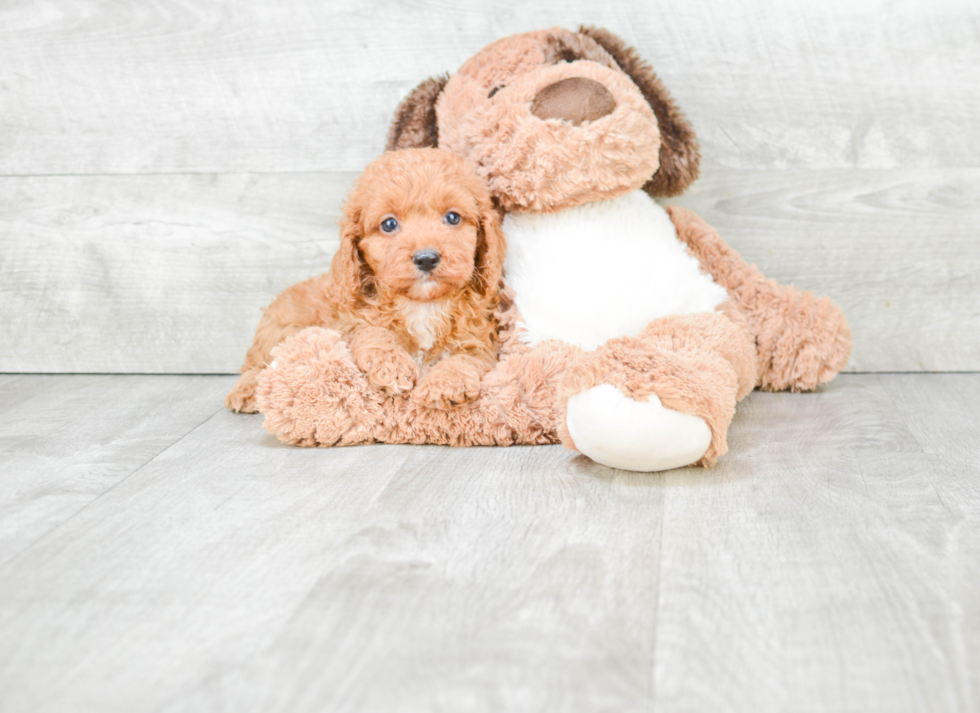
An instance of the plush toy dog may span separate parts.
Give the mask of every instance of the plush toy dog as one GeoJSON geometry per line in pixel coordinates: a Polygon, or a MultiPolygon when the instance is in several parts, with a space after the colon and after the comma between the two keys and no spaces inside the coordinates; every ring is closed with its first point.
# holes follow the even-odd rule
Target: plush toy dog
{"type": "Polygon", "coordinates": [[[282,343],[274,353],[276,368],[264,371],[257,394],[268,428],[286,442],[327,445],[377,441],[452,444],[561,442],[603,464],[639,471],[662,470],[691,464],[710,465],[727,450],[726,434],[738,401],[756,386],[769,390],[811,390],[846,366],[851,346],[850,330],[835,304],[766,279],[693,213],[677,207],[662,208],[651,198],[680,194],[697,177],[699,157],[695,136],[652,70],[606,29],[584,28],[577,33],[557,28],[517,35],[494,42],[465,63],[454,77],[424,81],[399,107],[389,137],[390,150],[436,145],[473,161],[505,213],[504,230],[509,246],[503,272],[515,301],[502,300],[498,316],[501,362],[483,378],[479,400],[453,409],[434,409],[371,388],[334,334],[314,327],[282,343]]]}

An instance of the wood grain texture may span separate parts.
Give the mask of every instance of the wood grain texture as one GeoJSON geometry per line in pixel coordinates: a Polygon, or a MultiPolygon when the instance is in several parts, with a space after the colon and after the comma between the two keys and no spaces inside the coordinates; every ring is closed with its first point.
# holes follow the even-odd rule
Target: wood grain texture
{"type": "Polygon", "coordinates": [[[562,25],[596,24],[617,32],[653,64],[695,124],[709,164],[742,169],[811,168],[980,167],[980,137],[973,118],[980,114],[980,7],[967,0],[928,1],[840,0],[818,3],[788,3],[778,0],[731,4],[700,0],[682,3],[606,2],[484,2],[455,5],[436,0],[378,5],[354,0],[234,3],[230,0],[164,0],[136,5],[120,0],[15,0],[0,7],[0,106],[4,106],[0,175],[201,172],[357,171],[382,149],[387,125],[398,101],[424,78],[453,70],[491,40],[517,32],[562,25]]]}
{"type": "MultiPolygon", "coordinates": [[[[259,417],[218,412],[143,465],[0,567],[0,702],[5,713],[75,710],[141,711],[640,711],[973,711],[980,700],[980,522],[980,426],[975,417],[980,375],[846,375],[815,395],[753,393],[740,407],[730,434],[731,452],[714,468],[641,475],[605,469],[558,447],[452,449],[439,447],[381,446],[313,450],[283,447],[261,430],[259,417]]],[[[97,382],[90,377],[0,377],[0,388],[14,384],[24,428],[56,434],[46,401],[55,390],[79,401],[97,382]]],[[[124,392],[131,380],[107,376],[104,400],[89,412],[96,421],[116,404],[228,381],[224,378],[140,377],[137,397],[124,392]]],[[[33,470],[51,499],[76,487],[73,465],[38,460],[33,470]]],[[[7,455],[30,456],[30,441],[4,440],[7,455]]],[[[180,418],[159,414],[157,431],[178,429],[180,418]]],[[[90,445],[101,436],[94,431],[77,439],[90,445]]]]}
{"type": "Polygon", "coordinates": [[[18,207],[0,215],[0,319],[5,335],[0,342],[0,371],[74,372],[233,373],[240,367],[263,308],[287,286],[327,270],[337,243],[336,219],[351,175],[300,175],[283,176],[221,175],[59,177],[0,179],[0,205],[9,200],[18,207]]]}
{"type": "Polygon", "coordinates": [[[223,397],[234,381],[227,377],[191,377],[169,382],[142,376],[58,376],[42,379],[26,376],[7,376],[0,383],[3,396],[0,407],[0,563],[8,561],[116,486],[119,482],[158,456],[191,430],[221,409],[223,397]]]}
{"type": "Polygon", "coordinates": [[[980,558],[973,554],[980,552],[975,406],[964,407],[980,395],[979,376],[845,376],[821,394],[791,396],[756,393],[741,407],[731,433],[732,450],[722,467],[692,482],[683,472],[665,474],[664,532],[658,645],[670,655],[659,656],[655,682],[665,710],[796,710],[833,711],[902,710],[970,711],[978,702],[977,630],[966,619],[976,608],[975,584],[980,576],[980,558]],[[970,442],[933,431],[934,441],[917,439],[906,418],[929,422],[944,412],[975,438],[970,442]],[[950,474],[930,458],[925,449],[951,451],[967,467],[950,474]],[[961,389],[968,397],[952,404],[941,399],[948,388],[961,389]],[[945,385],[936,391],[921,389],[924,384],[945,385]]]}
{"type": "Polygon", "coordinates": [[[676,202],[691,208],[719,230],[722,236],[769,277],[832,297],[842,306],[854,333],[854,351],[848,370],[861,372],[952,371],[980,370],[980,175],[980,169],[878,170],[861,170],[753,172],[710,171],[676,202]]]}
{"type": "Polygon", "coordinates": [[[282,288],[324,270],[336,245],[335,219],[350,180],[380,149],[397,102],[423,78],[452,69],[494,38],[555,24],[605,26],[618,33],[654,65],[701,137],[704,177],[679,201],[700,213],[766,274],[837,299],[856,333],[852,371],[980,370],[980,249],[975,237],[980,218],[980,94],[980,5],[968,2],[848,0],[814,3],[755,0],[748,4],[612,2],[474,3],[452,8],[439,0],[383,4],[297,0],[292,3],[167,0],[135,6],[120,0],[17,1],[0,6],[0,351],[0,371],[46,372],[226,373],[238,370],[261,309],[282,288]]]}
{"type": "MultiPolygon", "coordinates": [[[[16,206],[0,213],[0,315],[6,338],[0,341],[0,371],[65,372],[231,373],[239,369],[262,309],[287,286],[326,270],[337,243],[336,221],[342,200],[355,174],[209,175],[0,178],[0,205],[16,206]]],[[[924,170],[894,171],[782,171],[773,173],[709,170],[678,202],[698,212],[767,276],[833,297],[846,310],[856,343],[850,369],[857,371],[980,370],[980,252],[976,238],[980,217],[980,169],[924,170]]]]}

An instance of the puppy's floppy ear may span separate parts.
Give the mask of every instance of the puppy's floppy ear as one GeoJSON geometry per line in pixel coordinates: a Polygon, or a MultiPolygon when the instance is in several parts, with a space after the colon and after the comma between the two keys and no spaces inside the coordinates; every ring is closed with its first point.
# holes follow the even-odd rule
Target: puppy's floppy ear
{"type": "Polygon", "coordinates": [[[590,37],[610,54],[623,71],[633,80],[651,106],[657,119],[661,133],[660,168],[643,188],[653,197],[673,196],[682,193],[698,176],[700,159],[698,141],[691,126],[683,116],[650,65],[640,58],[634,49],[626,45],[619,37],[605,29],[584,26],[579,29],[580,34],[590,37]]]}
{"type": "Polygon", "coordinates": [[[335,299],[340,307],[353,308],[359,296],[372,287],[371,271],[360,255],[359,242],[364,235],[361,210],[349,202],[344,206],[344,214],[340,221],[340,246],[331,263],[330,270],[333,285],[336,289],[335,299]]]}
{"type": "Polygon", "coordinates": [[[489,297],[499,292],[503,269],[503,263],[506,250],[506,241],[501,228],[502,212],[492,201],[488,195],[477,200],[480,210],[480,221],[473,282],[477,291],[485,297],[489,297]]]}
{"type": "Polygon", "coordinates": [[[394,119],[389,130],[386,147],[388,151],[410,148],[434,148],[438,146],[438,131],[435,107],[436,101],[449,79],[448,74],[424,80],[403,100],[396,110],[394,119]]]}

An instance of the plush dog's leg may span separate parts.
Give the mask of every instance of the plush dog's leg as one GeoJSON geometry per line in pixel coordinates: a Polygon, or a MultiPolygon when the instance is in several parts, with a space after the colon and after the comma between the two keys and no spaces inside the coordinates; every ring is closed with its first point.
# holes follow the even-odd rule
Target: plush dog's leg
{"type": "Polygon", "coordinates": [[[806,391],[830,380],[847,364],[852,348],[851,331],[840,308],[827,297],[818,298],[807,292],[766,279],[755,265],[750,265],[718,235],[714,229],[691,211],[671,205],[667,209],[680,237],[718,284],[726,288],[730,296],[747,318],[756,341],[759,367],[758,382],[761,389],[806,391]]]}
{"type": "Polygon", "coordinates": [[[736,402],[754,387],[756,370],[753,345],[745,327],[722,313],[667,317],[651,323],[639,336],[614,339],[577,359],[563,379],[559,392],[559,408],[566,414],[558,429],[564,444],[605,465],[638,471],[656,471],[691,465],[712,465],[727,449],[726,432],[734,414],[736,402]]]}
{"type": "Polygon", "coordinates": [[[582,350],[559,342],[545,342],[529,352],[508,355],[483,377],[479,397],[475,402],[448,408],[431,408],[408,395],[392,395],[371,386],[338,333],[320,328],[310,328],[286,340],[272,352],[273,365],[262,373],[256,395],[260,411],[266,416],[265,427],[284,442],[297,445],[348,445],[373,442],[442,444],[459,446],[482,445],[546,444],[558,442],[557,432],[559,415],[556,398],[559,380],[582,350]]]}
{"type": "Polygon", "coordinates": [[[370,387],[364,373],[357,367],[347,346],[337,332],[317,327],[311,327],[284,341],[272,351],[272,365],[263,371],[256,390],[257,407],[265,416],[264,427],[285,443],[306,446],[326,446],[373,442],[393,427],[393,414],[385,406],[385,394],[370,387]]]}

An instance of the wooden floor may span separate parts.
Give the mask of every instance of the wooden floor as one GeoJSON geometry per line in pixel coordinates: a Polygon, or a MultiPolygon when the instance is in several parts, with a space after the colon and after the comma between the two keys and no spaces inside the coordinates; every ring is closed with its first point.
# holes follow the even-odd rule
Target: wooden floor
{"type": "Polygon", "coordinates": [[[385,446],[313,451],[282,446],[261,428],[261,416],[235,416],[219,406],[234,377],[174,376],[0,376],[0,712],[65,711],[311,711],[616,711],[977,711],[980,697],[980,374],[858,375],[844,375],[819,394],[753,394],[741,405],[730,435],[731,451],[716,468],[646,475],[607,470],[558,447],[479,449],[385,446]]]}

